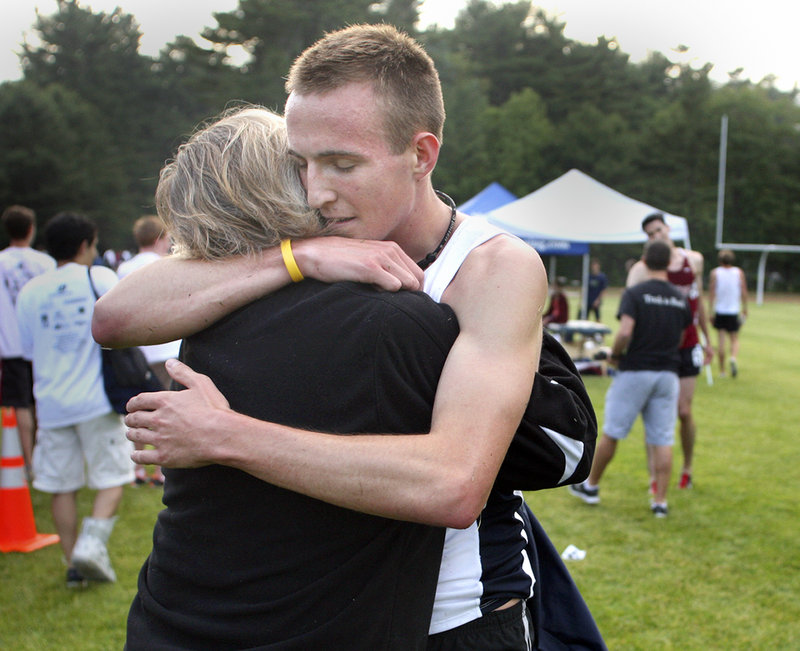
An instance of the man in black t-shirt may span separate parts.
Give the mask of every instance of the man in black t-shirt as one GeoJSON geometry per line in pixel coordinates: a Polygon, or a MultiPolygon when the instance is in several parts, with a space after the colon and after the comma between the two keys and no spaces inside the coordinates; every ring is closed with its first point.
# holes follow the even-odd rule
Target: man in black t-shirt
{"type": "Polygon", "coordinates": [[[641,412],[644,423],[647,443],[654,446],[656,489],[650,509],[656,517],[665,517],[667,513],[666,493],[672,466],[672,447],[676,417],[679,384],[677,372],[680,364],[679,347],[683,331],[691,322],[691,314],[686,298],[666,279],[671,250],[667,243],[655,240],[646,245],[644,259],[647,270],[646,280],[625,290],[619,308],[620,326],[611,351],[610,362],[618,364],[619,370],[607,392],[603,435],[598,444],[588,481],[569,487],[571,493],[590,504],[599,503],[599,480],[615,453],[617,442],[627,436],[637,416],[641,412]]]}

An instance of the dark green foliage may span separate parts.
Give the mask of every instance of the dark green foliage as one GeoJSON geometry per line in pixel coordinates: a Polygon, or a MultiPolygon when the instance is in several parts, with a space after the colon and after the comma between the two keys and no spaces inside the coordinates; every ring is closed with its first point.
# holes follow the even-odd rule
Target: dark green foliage
{"type": "MultiPolygon", "coordinates": [[[[152,197],[159,167],[159,113],[163,97],[150,59],[138,53],[140,31],[132,16],[124,14],[118,9],[111,13],[93,13],[73,0],[58,0],[58,13],[49,17],[39,15],[35,26],[42,41],[42,46],[24,45],[23,66],[26,81],[42,88],[57,84],[78,96],[94,113],[92,120],[72,135],[82,141],[101,139],[101,152],[94,152],[98,157],[96,163],[121,172],[120,183],[111,194],[100,184],[90,204],[80,207],[86,212],[93,212],[94,204],[104,206],[103,214],[98,216],[102,234],[114,232],[115,240],[120,230],[129,231],[130,221],[152,207],[152,197]]],[[[76,160],[70,173],[83,178],[83,183],[93,183],[95,174],[93,166],[82,166],[76,160]]]]}
{"type": "Polygon", "coordinates": [[[18,203],[34,208],[41,223],[60,210],[71,209],[83,212],[98,220],[101,240],[105,240],[112,225],[107,218],[115,213],[120,196],[124,194],[127,178],[118,159],[108,155],[110,134],[104,129],[97,110],[74,92],[58,84],[39,87],[28,81],[4,84],[0,97],[0,124],[14,126],[0,130],[0,194],[5,204],[18,203]]]}
{"type": "MultiPolygon", "coordinates": [[[[800,112],[795,92],[783,94],[766,80],[756,85],[735,75],[722,87],[709,81],[710,63],[698,69],[676,64],[659,52],[634,65],[614,40],[599,35],[595,44],[576,43],[564,36],[565,25],[525,0],[502,3],[470,0],[457,17],[454,28],[415,32],[421,0],[322,0],[312,3],[295,0],[241,0],[235,11],[213,13],[200,42],[178,34],[155,59],[138,53],[140,30],[133,17],[122,12],[96,13],[72,0],[59,0],[57,13],[36,19],[41,45],[23,47],[25,82],[0,85],[0,203],[30,203],[44,219],[63,207],[82,209],[99,219],[104,245],[130,246],[130,222],[151,210],[159,169],[196,125],[236,102],[255,102],[281,111],[285,99],[284,78],[295,56],[325,32],[358,22],[390,22],[418,36],[438,65],[448,113],[434,184],[461,202],[497,180],[521,197],[574,167],[629,195],[689,219],[693,245],[713,263],[717,256],[714,248],[720,117],[730,116],[724,240],[736,242],[794,244],[800,241],[800,112]],[[244,64],[233,65],[231,55],[238,50],[247,54],[244,64]]],[[[770,256],[789,287],[800,263],[794,255],[770,256]]],[[[758,254],[740,253],[740,262],[754,272],[758,254]]],[[[610,268],[620,257],[609,248],[601,253],[610,268]]]]}
{"type": "Polygon", "coordinates": [[[292,61],[309,45],[325,33],[351,24],[369,22],[390,22],[408,30],[412,29],[417,19],[419,2],[415,0],[387,0],[377,3],[366,0],[329,0],[325,2],[299,2],[295,0],[241,0],[236,11],[213,14],[218,27],[206,29],[203,34],[206,39],[222,47],[241,46],[250,54],[250,61],[244,66],[240,97],[277,109],[282,107],[285,99],[284,80],[292,61]]]}
{"type": "Polygon", "coordinates": [[[489,152],[490,168],[509,190],[519,196],[526,194],[533,188],[539,187],[548,181],[546,167],[545,149],[553,140],[554,130],[546,114],[546,108],[540,97],[531,88],[525,88],[514,94],[500,107],[489,107],[484,114],[485,131],[492,146],[489,152]]]}

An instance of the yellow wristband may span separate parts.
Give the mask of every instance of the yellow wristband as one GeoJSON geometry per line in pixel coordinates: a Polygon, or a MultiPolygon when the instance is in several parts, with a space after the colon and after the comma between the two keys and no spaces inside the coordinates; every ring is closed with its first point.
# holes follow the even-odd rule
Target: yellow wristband
{"type": "Polygon", "coordinates": [[[293,255],[290,239],[285,239],[281,241],[280,247],[284,263],[289,274],[293,282],[299,282],[305,279],[299,268],[293,255]]]}

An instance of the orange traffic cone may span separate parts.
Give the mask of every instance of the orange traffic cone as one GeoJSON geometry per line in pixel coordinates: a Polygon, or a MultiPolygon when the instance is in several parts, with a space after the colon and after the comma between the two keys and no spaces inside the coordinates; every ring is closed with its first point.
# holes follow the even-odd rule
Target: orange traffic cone
{"type": "Polygon", "coordinates": [[[33,511],[17,429],[16,415],[13,408],[2,407],[2,458],[0,458],[0,551],[5,552],[15,551],[28,552],[59,542],[59,536],[55,534],[37,534],[33,515],[33,511]]]}

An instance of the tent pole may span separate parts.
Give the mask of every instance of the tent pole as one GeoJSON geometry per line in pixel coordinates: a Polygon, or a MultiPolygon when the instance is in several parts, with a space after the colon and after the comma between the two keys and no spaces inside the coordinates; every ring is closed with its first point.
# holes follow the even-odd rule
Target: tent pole
{"type": "Polygon", "coordinates": [[[588,319],[587,305],[586,305],[588,289],[588,283],[590,267],[590,255],[588,251],[582,257],[582,267],[580,315],[583,320],[588,319]]]}
{"type": "Polygon", "coordinates": [[[724,204],[727,149],[728,120],[728,116],[723,114],[721,118],[719,154],[718,184],[717,199],[716,230],[716,249],[722,248],[723,236],[724,204]]]}
{"type": "Polygon", "coordinates": [[[549,263],[549,284],[553,283],[557,277],[556,274],[557,269],[556,268],[556,256],[551,253],[549,263]]]}
{"type": "Polygon", "coordinates": [[[765,273],[767,257],[768,257],[769,251],[765,249],[762,252],[759,260],[757,282],[757,292],[756,305],[763,305],[765,273]]]}

